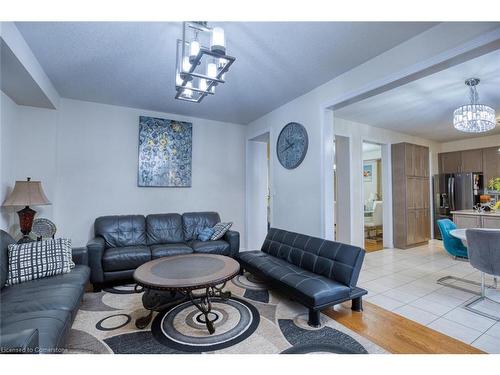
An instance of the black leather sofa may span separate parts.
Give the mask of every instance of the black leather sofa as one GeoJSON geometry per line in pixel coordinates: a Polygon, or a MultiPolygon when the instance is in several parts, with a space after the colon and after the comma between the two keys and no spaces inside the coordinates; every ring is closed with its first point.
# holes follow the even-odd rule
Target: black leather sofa
{"type": "Polygon", "coordinates": [[[132,279],[134,270],[145,262],[162,257],[193,253],[209,253],[225,255],[235,257],[239,251],[239,232],[229,230],[221,240],[209,241],[198,241],[197,237],[200,231],[207,227],[212,227],[221,220],[217,212],[192,212],[180,215],[176,213],[154,214],[146,216],[138,215],[105,216],[97,218],[94,225],[95,238],[89,241],[87,245],[91,270],[91,281],[94,286],[94,291],[100,291],[104,284],[121,282],[132,279]]]}
{"type": "Polygon", "coordinates": [[[238,259],[242,268],[264,279],[274,287],[286,294],[309,309],[309,317],[308,324],[317,327],[320,323],[320,310],[326,307],[335,305],[352,299],[352,309],[356,311],[362,311],[362,296],[368,292],[356,286],[364,257],[365,251],[358,247],[308,236],[275,228],[270,228],[261,250],[243,252],[239,254],[238,259]]]}
{"type": "Polygon", "coordinates": [[[8,245],[16,242],[8,233],[0,230],[0,261],[1,265],[0,274],[1,278],[0,305],[0,353],[60,353],[64,348],[65,341],[77,312],[90,274],[90,270],[87,265],[87,248],[73,248],[73,260],[76,265],[69,273],[22,283],[11,286],[4,286],[6,282],[8,269],[8,245]]]}

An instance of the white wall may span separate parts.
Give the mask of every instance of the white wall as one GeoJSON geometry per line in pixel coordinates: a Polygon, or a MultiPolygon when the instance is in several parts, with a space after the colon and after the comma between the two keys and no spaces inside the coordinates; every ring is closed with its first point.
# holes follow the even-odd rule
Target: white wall
{"type": "MultiPolygon", "coordinates": [[[[43,182],[44,189],[54,205],[43,212],[44,216],[52,218],[58,227],[58,235],[70,237],[75,245],[84,245],[92,234],[94,220],[97,216],[113,214],[140,214],[212,210],[220,212],[222,220],[234,222],[233,228],[241,233],[243,245],[245,241],[244,221],[245,173],[245,128],[239,125],[122,107],[65,99],[61,99],[58,111],[18,106],[19,120],[16,126],[17,135],[30,146],[25,151],[7,155],[15,171],[16,178],[23,178],[28,175],[43,182]],[[137,186],[138,143],[139,115],[153,116],[193,122],[193,171],[191,188],[146,188],[137,186]]],[[[14,182],[12,178],[7,183],[12,187],[14,182]]],[[[41,207],[35,208],[42,214],[41,207]]]]}

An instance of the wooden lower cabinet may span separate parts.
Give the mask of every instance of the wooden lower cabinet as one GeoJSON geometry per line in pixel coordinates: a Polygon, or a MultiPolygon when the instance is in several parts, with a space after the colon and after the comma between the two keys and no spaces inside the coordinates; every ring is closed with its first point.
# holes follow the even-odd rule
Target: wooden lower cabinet
{"type": "Polygon", "coordinates": [[[500,229],[500,217],[498,216],[487,217],[489,216],[483,216],[482,219],[482,226],[483,228],[500,229]]]}
{"type": "Polygon", "coordinates": [[[464,215],[454,214],[453,216],[453,220],[457,227],[457,228],[461,229],[466,228],[476,228],[481,227],[481,217],[478,215],[464,215]]]}
{"type": "Polygon", "coordinates": [[[407,224],[406,228],[407,236],[407,240],[406,245],[409,247],[424,243],[428,241],[430,237],[430,213],[428,209],[412,209],[407,211],[407,224]]]}

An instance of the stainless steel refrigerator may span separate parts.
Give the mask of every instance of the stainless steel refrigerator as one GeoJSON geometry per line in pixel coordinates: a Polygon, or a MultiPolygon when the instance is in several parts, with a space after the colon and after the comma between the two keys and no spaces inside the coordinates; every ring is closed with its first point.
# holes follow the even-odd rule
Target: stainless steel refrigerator
{"type": "Polygon", "coordinates": [[[441,239],[441,235],[437,224],[437,220],[445,218],[452,219],[451,211],[471,209],[480,202],[480,196],[483,192],[483,175],[480,173],[455,173],[453,174],[438,174],[433,177],[434,214],[434,229],[435,237],[441,239]]]}

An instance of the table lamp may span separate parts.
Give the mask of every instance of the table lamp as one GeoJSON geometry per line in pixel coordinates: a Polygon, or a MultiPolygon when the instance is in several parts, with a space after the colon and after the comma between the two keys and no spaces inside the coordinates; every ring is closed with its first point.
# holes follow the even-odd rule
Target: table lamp
{"type": "Polygon", "coordinates": [[[5,206],[25,206],[22,210],[17,211],[20,223],[20,228],[23,236],[17,243],[31,242],[29,235],[31,231],[33,221],[36,211],[28,207],[31,205],[47,205],[51,204],[44,192],[40,181],[32,181],[29,176],[26,181],[16,181],[13,191],[9,195],[2,205],[5,206]]]}

